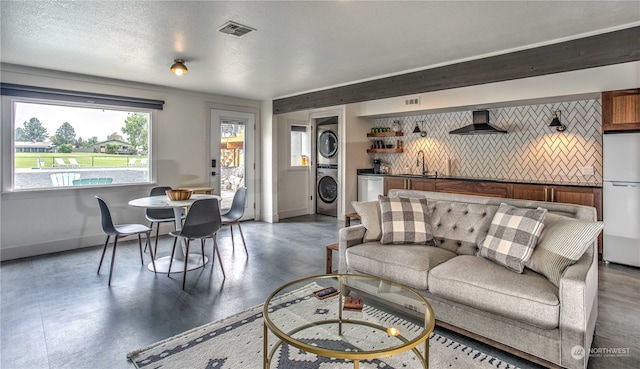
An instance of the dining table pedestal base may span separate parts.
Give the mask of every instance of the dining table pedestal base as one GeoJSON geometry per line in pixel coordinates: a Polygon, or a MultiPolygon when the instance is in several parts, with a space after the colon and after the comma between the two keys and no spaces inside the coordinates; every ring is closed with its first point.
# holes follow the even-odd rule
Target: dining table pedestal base
{"type": "MultiPolygon", "coordinates": [[[[181,260],[174,258],[173,262],[171,265],[171,271],[169,271],[169,267],[171,259],[170,255],[156,259],[155,261],[156,273],[184,273],[184,260],[181,260]]],[[[203,256],[199,254],[189,254],[187,263],[187,269],[188,271],[200,268],[204,266],[208,262],[208,258],[205,255],[203,264],[203,256]]],[[[153,264],[149,262],[148,267],[149,271],[153,271],[153,264]]]]}

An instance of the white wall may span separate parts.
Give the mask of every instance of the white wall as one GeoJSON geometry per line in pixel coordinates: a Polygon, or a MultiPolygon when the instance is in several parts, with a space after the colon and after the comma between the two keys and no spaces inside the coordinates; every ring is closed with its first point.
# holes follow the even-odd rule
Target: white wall
{"type": "MultiPolygon", "coordinates": [[[[309,205],[309,190],[313,175],[311,171],[316,166],[310,166],[305,169],[293,169],[289,167],[290,161],[290,132],[289,127],[291,122],[294,121],[298,124],[304,124],[310,126],[308,111],[299,111],[299,112],[277,115],[277,121],[278,143],[277,147],[278,165],[277,178],[278,208],[278,216],[281,219],[308,214],[313,212],[309,205]]],[[[311,138],[314,139],[315,131],[311,131],[311,138]]]]}
{"type": "MultiPolygon", "coordinates": [[[[164,109],[153,115],[153,164],[158,184],[173,186],[190,185],[209,185],[209,167],[206,105],[212,103],[261,109],[261,102],[199,93],[122,81],[2,64],[0,68],[2,82],[19,84],[161,100],[165,101],[164,109]]],[[[99,210],[94,195],[99,195],[109,202],[116,222],[144,222],[143,210],[132,208],[126,204],[131,199],[147,195],[151,185],[130,185],[104,188],[90,188],[2,193],[0,203],[0,256],[3,260],[96,245],[105,241],[100,226],[99,210]]],[[[5,180],[11,172],[5,159],[11,148],[11,113],[4,97],[2,108],[2,132],[0,149],[3,157],[1,172],[5,180]]]]}
{"type": "Polygon", "coordinates": [[[277,184],[277,175],[275,175],[278,167],[277,156],[274,152],[274,147],[277,147],[277,118],[273,116],[273,112],[272,108],[273,104],[272,100],[266,100],[261,103],[262,108],[261,121],[259,132],[260,140],[261,141],[259,167],[259,182],[262,188],[260,205],[260,219],[269,222],[279,222],[277,211],[278,207],[277,184]]]}
{"type": "Polygon", "coordinates": [[[352,213],[354,210],[350,203],[357,200],[357,169],[372,168],[372,157],[365,151],[370,148],[372,141],[365,135],[370,132],[373,125],[372,121],[356,116],[357,110],[355,104],[346,105],[345,113],[344,135],[343,133],[345,148],[344,150],[345,154],[344,168],[343,195],[344,201],[343,205],[344,213],[352,213]]]}

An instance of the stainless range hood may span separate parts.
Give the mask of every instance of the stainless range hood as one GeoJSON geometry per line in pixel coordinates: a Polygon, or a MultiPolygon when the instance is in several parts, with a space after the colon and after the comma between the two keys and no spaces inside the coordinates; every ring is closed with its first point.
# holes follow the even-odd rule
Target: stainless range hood
{"type": "Polygon", "coordinates": [[[473,124],[469,125],[450,131],[449,134],[467,135],[486,134],[504,134],[508,133],[507,131],[498,129],[499,128],[494,127],[489,124],[489,111],[485,110],[479,111],[473,111],[473,124]]]}

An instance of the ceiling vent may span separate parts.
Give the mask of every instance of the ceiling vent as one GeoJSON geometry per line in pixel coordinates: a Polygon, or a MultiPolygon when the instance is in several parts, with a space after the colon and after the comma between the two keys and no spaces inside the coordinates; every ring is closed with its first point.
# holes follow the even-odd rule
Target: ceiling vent
{"type": "Polygon", "coordinates": [[[230,21],[225,24],[219,29],[220,32],[238,37],[242,37],[247,34],[253,31],[256,31],[256,29],[246,26],[240,24],[232,21],[230,21]]]}

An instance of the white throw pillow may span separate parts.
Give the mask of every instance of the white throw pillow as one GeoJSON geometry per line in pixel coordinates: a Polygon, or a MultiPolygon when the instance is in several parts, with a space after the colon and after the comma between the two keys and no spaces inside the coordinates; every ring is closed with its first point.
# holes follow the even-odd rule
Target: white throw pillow
{"type": "Polygon", "coordinates": [[[354,201],[350,203],[360,218],[360,222],[366,229],[363,241],[365,242],[376,241],[380,240],[382,234],[381,225],[381,219],[380,206],[378,201],[358,202],[354,201]]]}

